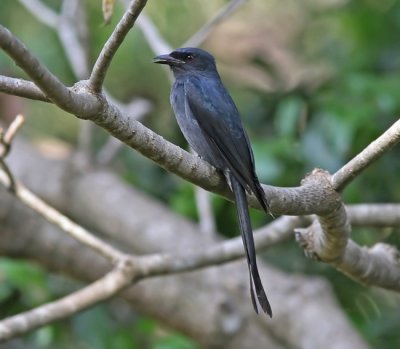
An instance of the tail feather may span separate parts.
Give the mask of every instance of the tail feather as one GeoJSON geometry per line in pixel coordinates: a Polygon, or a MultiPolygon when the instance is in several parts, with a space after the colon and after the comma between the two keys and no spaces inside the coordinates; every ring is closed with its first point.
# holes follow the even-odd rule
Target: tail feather
{"type": "Polygon", "coordinates": [[[257,178],[255,178],[254,183],[254,188],[252,189],[257,199],[261,205],[263,209],[267,214],[271,214],[269,206],[265,193],[260,184],[257,178]]]}
{"type": "MultiPolygon", "coordinates": [[[[258,314],[258,308],[256,300],[257,300],[263,311],[272,317],[272,311],[260,278],[256,261],[256,256],[254,240],[249,214],[245,190],[236,178],[230,173],[230,180],[235,199],[241,233],[250,275],[250,287],[251,297],[254,309],[258,314]]],[[[268,205],[264,208],[268,211],[268,205]]]]}

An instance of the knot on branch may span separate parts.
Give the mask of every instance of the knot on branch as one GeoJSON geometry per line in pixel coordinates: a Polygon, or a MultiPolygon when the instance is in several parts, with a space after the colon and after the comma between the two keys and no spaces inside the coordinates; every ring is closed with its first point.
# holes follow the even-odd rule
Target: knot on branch
{"type": "MultiPolygon", "coordinates": [[[[305,178],[301,181],[301,185],[305,187],[310,187],[318,194],[320,199],[322,197],[324,202],[323,206],[327,208],[325,213],[328,213],[337,208],[342,204],[341,195],[336,191],[331,182],[331,174],[327,171],[319,168],[315,168],[311,173],[307,174],[305,178]]],[[[318,214],[323,214],[323,212],[319,212],[318,214]]]]}
{"type": "Polygon", "coordinates": [[[130,279],[132,283],[138,279],[139,272],[139,268],[137,267],[139,262],[135,257],[128,255],[121,255],[119,259],[115,261],[116,265],[116,268],[122,272],[125,278],[130,279]]]}
{"type": "Polygon", "coordinates": [[[331,183],[331,176],[327,171],[320,169],[314,169],[302,182],[302,186],[310,186],[323,192],[324,205],[327,209],[318,213],[318,217],[307,229],[299,229],[295,231],[296,240],[303,249],[307,257],[317,260],[331,263],[335,263],[341,260],[345,251],[349,234],[351,229],[344,206],[339,193],[334,188],[331,183]]]}
{"type": "Polygon", "coordinates": [[[97,92],[92,89],[90,83],[89,85],[89,80],[80,80],[73,85],[69,90],[74,96],[75,105],[69,107],[66,110],[76,115],[78,118],[86,120],[90,119],[90,120],[94,121],[95,116],[99,114],[105,110],[107,105],[107,101],[101,92],[97,92]]]}

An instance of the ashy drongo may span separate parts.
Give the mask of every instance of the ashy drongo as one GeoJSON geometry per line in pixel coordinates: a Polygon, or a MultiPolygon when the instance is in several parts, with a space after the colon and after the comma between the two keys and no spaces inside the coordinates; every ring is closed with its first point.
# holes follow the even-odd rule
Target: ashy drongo
{"type": "Polygon", "coordinates": [[[191,147],[202,158],[224,173],[234,195],[241,232],[249,269],[251,297],[254,309],[258,313],[257,299],[263,311],[272,316],[272,311],[260,278],[257,266],[255,248],[246,195],[246,190],[253,193],[266,213],[269,213],[269,206],[264,192],[256,175],[253,154],[248,138],[244,129],[237,109],[232,99],[225,88],[216,69],[215,61],[212,55],[205,51],[197,48],[179,48],[169,54],[157,56],[152,62],[169,65],[175,77],[175,81],[171,91],[170,101],[180,128],[191,147]]]}

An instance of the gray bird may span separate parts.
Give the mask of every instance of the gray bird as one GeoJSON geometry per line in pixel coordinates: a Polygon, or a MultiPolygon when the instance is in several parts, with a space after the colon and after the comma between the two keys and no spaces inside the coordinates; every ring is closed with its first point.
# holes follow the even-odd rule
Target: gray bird
{"type": "Polygon", "coordinates": [[[257,299],[263,311],[267,313],[272,317],[272,311],[260,278],[257,266],[255,248],[246,195],[246,191],[253,193],[266,213],[269,213],[268,202],[255,172],[254,157],[248,138],[244,129],[235,104],[223,85],[216,68],[214,57],[206,51],[196,48],[179,48],[169,54],[157,56],[153,59],[154,63],[169,65],[175,77],[175,81],[171,91],[170,101],[180,128],[186,139],[195,152],[202,158],[224,173],[234,194],[240,228],[248,265],[250,278],[250,291],[254,310],[258,313],[257,299]]]}

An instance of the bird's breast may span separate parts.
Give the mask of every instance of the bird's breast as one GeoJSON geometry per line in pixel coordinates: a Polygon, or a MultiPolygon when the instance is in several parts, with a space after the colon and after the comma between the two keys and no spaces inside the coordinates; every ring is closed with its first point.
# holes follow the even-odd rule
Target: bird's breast
{"type": "Polygon", "coordinates": [[[216,167],[220,167],[220,164],[213,154],[213,150],[209,147],[209,143],[206,139],[203,131],[200,127],[196,119],[186,108],[187,103],[186,99],[187,97],[185,93],[184,83],[176,81],[171,91],[170,100],[177,122],[185,138],[193,150],[201,157],[216,167]]]}

